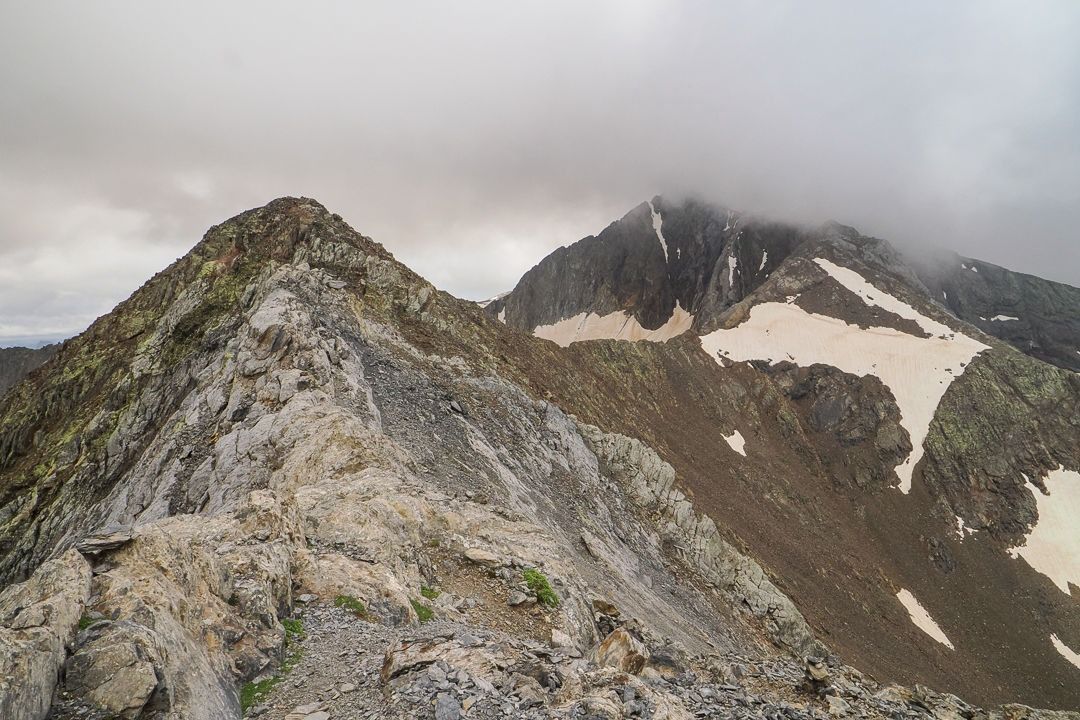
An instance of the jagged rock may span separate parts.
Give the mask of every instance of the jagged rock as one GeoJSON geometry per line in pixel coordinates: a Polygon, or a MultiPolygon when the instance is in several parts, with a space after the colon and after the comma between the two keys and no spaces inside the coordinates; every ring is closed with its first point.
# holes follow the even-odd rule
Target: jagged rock
{"type": "Polygon", "coordinates": [[[828,695],[827,699],[829,716],[840,717],[851,714],[852,710],[850,704],[842,698],[835,695],[828,695]]]}
{"type": "Polygon", "coordinates": [[[95,555],[121,547],[131,541],[134,535],[130,528],[108,528],[97,533],[87,536],[75,544],[76,549],[85,555],[95,555]]]}
{"type": "Polygon", "coordinates": [[[436,697],[434,707],[434,712],[435,720],[458,720],[461,716],[461,706],[456,698],[447,693],[439,693],[436,697]]]}
{"type": "Polygon", "coordinates": [[[556,648],[562,648],[567,649],[575,647],[573,641],[569,635],[557,628],[552,628],[550,635],[551,635],[551,645],[556,648]]]}
{"type": "Polygon", "coordinates": [[[471,562],[490,568],[496,568],[502,566],[504,562],[499,556],[491,552],[477,548],[468,548],[463,552],[464,557],[471,562]]]}
{"type": "Polygon", "coordinates": [[[72,642],[89,596],[92,576],[90,567],[76,551],[70,550],[59,558],[45,562],[27,581],[9,587],[0,592],[0,717],[12,720],[39,720],[47,715],[67,647],[72,642]]]}
{"type": "Polygon", "coordinates": [[[596,655],[598,664],[602,666],[610,666],[626,672],[636,674],[641,672],[649,658],[649,651],[644,645],[623,628],[618,628],[608,635],[598,647],[596,655]]]}
{"type": "Polygon", "coordinates": [[[807,658],[805,666],[805,670],[807,679],[815,683],[827,683],[830,678],[830,673],[827,666],[822,660],[815,658],[807,658]]]}
{"type": "Polygon", "coordinates": [[[160,683],[156,671],[163,665],[153,632],[132,623],[122,622],[104,622],[95,625],[80,636],[77,650],[64,665],[65,687],[67,692],[117,716],[125,718],[137,718],[160,683]]]}

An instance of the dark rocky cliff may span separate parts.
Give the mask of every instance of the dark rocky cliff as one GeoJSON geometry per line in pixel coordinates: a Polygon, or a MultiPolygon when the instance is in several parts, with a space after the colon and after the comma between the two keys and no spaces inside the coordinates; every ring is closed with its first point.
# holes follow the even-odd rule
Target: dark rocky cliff
{"type": "Polygon", "coordinates": [[[0,399],[14,385],[29,373],[50,359],[59,349],[59,344],[52,344],[37,348],[14,347],[0,348],[0,399]]]}
{"type": "Polygon", "coordinates": [[[941,256],[930,262],[915,262],[920,277],[934,297],[958,317],[988,333],[1013,345],[1029,355],[1070,370],[1080,372],[1080,288],[1013,271],[978,260],[950,254],[941,256]]]}

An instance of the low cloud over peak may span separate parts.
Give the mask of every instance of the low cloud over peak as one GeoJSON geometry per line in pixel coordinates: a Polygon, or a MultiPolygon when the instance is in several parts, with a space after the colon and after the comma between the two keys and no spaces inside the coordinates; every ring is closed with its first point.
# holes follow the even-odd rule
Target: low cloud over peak
{"type": "Polygon", "coordinates": [[[438,285],[464,297],[482,298],[506,289],[547,252],[600,229],[648,197],[689,192],[741,209],[813,224],[831,218],[902,245],[932,244],[1047,277],[1080,285],[1080,126],[1080,8],[1073,2],[824,3],[473,3],[355,7],[346,4],[192,3],[169,7],[104,2],[56,9],[12,3],[0,11],[0,306],[0,343],[11,337],[75,333],[196,242],[208,225],[282,194],[314,196],[438,285]]]}

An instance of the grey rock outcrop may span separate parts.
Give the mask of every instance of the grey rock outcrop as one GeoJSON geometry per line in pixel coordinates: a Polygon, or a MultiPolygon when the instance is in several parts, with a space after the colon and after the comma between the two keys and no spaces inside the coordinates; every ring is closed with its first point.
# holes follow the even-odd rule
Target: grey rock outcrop
{"type": "Polygon", "coordinates": [[[582,432],[608,472],[626,487],[628,493],[643,514],[654,519],[664,539],[676,548],[688,566],[724,592],[733,606],[746,608],[763,623],[772,640],[803,655],[819,653],[822,649],[802,615],[794,605],[772,582],[758,563],[739,552],[721,537],[714,520],[695,511],[693,503],[674,486],[675,470],[652,450],[635,439],[605,433],[594,427],[582,425],[582,432]]]}
{"type": "Polygon", "coordinates": [[[61,556],[42,565],[28,581],[8,587],[0,595],[0,716],[14,720],[39,720],[47,715],[66,655],[68,646],[75,636],[90,594],[91,568],[76,551],[70,550],[61,556]]]}

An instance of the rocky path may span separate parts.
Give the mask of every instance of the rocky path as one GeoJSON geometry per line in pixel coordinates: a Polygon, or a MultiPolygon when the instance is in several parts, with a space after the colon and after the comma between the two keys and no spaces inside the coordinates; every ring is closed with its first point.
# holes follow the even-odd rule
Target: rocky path
{"type": "Polygon", "coordinates": [[[299,614],[304,629],[288,650],[296,660],[289,671],[246,714],[264,720],[359,720],[425,718],[438,720],[567,719],[577,720],[731,718],[762,720],[823,720],[827,718],[992,718],[998,715],[967,706],[958,699],[919,688],[881,687],[853,670],[837,665],[817,665],[823,683],[811,683],[807,669],[791,658],[752,659],[735,655],[698,658],[694,669],[682,668],[663,673],[649,671],[636,675],[616,667],[600,667],[576,650],[516,639],[500,632],[442,619],[399,629],[366,621],[347,610],[324,603],[312,603],[299,614]]]}

